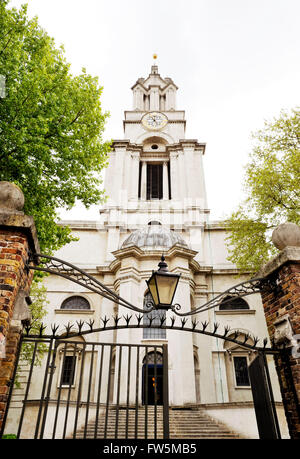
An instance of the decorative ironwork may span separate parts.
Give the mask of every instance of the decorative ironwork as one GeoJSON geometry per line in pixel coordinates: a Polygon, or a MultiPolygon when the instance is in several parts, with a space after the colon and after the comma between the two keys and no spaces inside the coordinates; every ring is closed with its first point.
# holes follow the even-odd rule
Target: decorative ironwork
{"type": "MultiPolygon", "coordinates": [[[[31,254],[28,262],[25,268],[45,272],[57,275],[67,279],[104,297],[121,306],[137,312],[144,313],[143,309],[137,307],[118,295],[113,291],[103,284],[93,276],[92,276],[85,271],[74,265],[58,258],[42,254],[31,254]]],[[[155,309],[152,304],[152,308],[147,311],[150,312],[155,309]]]]}
{"type": "Polygon", "coordinates": [[[154,317],[148,315],[151,311],[156,310],[152,303],[147,302],[147,311],[137,307],[121,297],[85,271],[61,259],[43,254],[31,254],[29,260],[26,265],[27,269],[42,271],[61,276],[86,288],[106,298],[115,303],[139,314],[135,314],[136,323],[133,323],[133,315],[120,316],[116,315],[112,318],[105,317],[100,319],[100,326],[94,328],[94,319],[87,322],[77,321],[77,330],[75,324],[68,324],[64,326],[64,331],[58,334],[59,326],[53,323],[50,327],[53,334],[43,335],[47,325],[42,323],[39,328],[39,334],[30,336],[32,325],[26,323],[25,330],[26,336],[60,339],[72,336],[80,336],[88,333],[127,328],[157,328],[190,331],[203,334],[230,341],[246,348],[273,353],[279,352],[273,342],[271,347],[267,348],[267,337],[262,340],[262,346],[258,346],[260,338],[234,330],[233,335],[229,335],[230,327],[226,326],[223,332],[218,333],[219,323],[214,323],[209,332],[208,330],[209,322],[205,321],[200,324],[195,318],[191,318],[190,327],[188,323],[188,316],[193,316],[231,301],[236,297],[242,297],[260,292],[265,289],[274,289],[273,282],[264,278],[254,278],[231,287],[206,303],[191,311],[180,313],[181,305],[177,304],[172,305],[171,309],[175,315],[182,317],[180,326],[175,325],[176,317],[170,317],[170,322],[168,326],[165,316],[161,318],[160,323],[153,323],[154,317]],[[148,324],[142,324],[142,320],[146,312],[148,316],[148,324]],[[88,325],[89,329],[84,329],[84,325],[88,325]],[[253,344],[248,344],[251,337],[253,344]],[[243,336],[242,341],[237,338],[243,336]]]}
{"type": "Polygon", "coordinates": [[[87,322],[81,321],[71,324],[70,322],[59,330],[60,327],[55,324],[50,325],[51,334],[43,334],[47,326],[42,323],[38,334],[30,334],[32,326],[24,326],[25,337],[63,340],[61,339],[72,338],[92,333],[115,330],[145,328],[157,328],[198,333],[228,341],[248,349],[274,354],[280,351],[280,347],[275,347],[273,342],[271,347],[267,347],[268,339],[266,338],[262,339],[239,330],[231,330],[229,326],[225,326],[223,330],[218,332],[220,324],[216,323],[212,324],[209,331],[210,322],[206,321],[200,323],[194,318],[180,318],[179,323],[176,323],[177,317],[173,316],[169,318],[169,324],[165,317],[161,319],[159,324],[152,324],[153,318],[149,317],[149,321],[146,325],[142,323],[142,315],[128,315],[120,317],[118,316],[100,318],[99,326],[95,326],[95,321],[91,320],[87,322]],[[253,344],[249,342],[251,338],[253,344]]]}
{"type": "Polygon", "coordinates": [[[248,280],[231,287],[225,291],[215,297],[204,304],[190,311],[184,313],[180,313],[181,306],[178,304],[173,305],[172,310],[179,316],[187,316],[194,315],[198,313],[201,313],[213,308],[219,307],[222,302],[222,306],[223,305],[232,301],[233,298],[241,298],[245,296],[258,293],[265,289],[269,289],[273,287],[267,279],[263,278],[255,278],[248,280]]]}
{"type": "MultiPolygon", "coordinates": [[[[72,264],[58,258],[42,254],[31,254],[29,261],[26,265],[27,269],[42,271],[61,276],[86,288],[102,296],[119,305],[134,311],[144,314],[145,310],[137,307],[118,295],[113,291],[85,271],[72,264]]],[[[197,308],[187,312],[180,313],[181,305],[177,304],[172,305],[170,309],[178,316],[191,316],[217,307],[222,303],[223,305],[229,302],[234,298],[241,298],[245,296],[257,293],[265,289],[274,289],[276,286],[273,282],[264,278],[254,278],[240,283],[228,289],[197,308]]],[[[152,302],[147,302],[147,313],[156,309],[152,302]]]]}
{"type": "MultiPolygon", "coordinates": [[[[20,342],[18,353],[16,357],[18,362],[22,345],[31,345],[33,349],[27,371],[22,373],[24,390],[19,415],[14,418],[17,428],[16,437],[34,439],[83,439],[90,438],[99,439],[114,438],[128,439],[132,438],[169,439],[168,361],[168,344],[154,345],[89,342],[81,343],[71,340],[59,340],[27,337],[23,336],[20,342]],[[142,362],[144,378],[142,383],[144,388],[143,407],[139,405],[140,378],[139,367],[142,362]],[[44,370],[37,365],[38,349],[42,343],[44,350],[44,370]],[[156,380],[156,385],[149,384],[147,377],[153,375],[156,380]],[[38,414],[32,417],[32,402],[36,408],[38,414]],[[118,371],[114,374],[115,365],[113,355],[118,363],[118,371]],[[68,360],[69,365],[68,372],[64,372],[65,365],[68,360]],[[157,395],[159,385],[162,389],[160,399],[157,395]],[[31,391],[35,381],[40,382],[31,391]],[[121,404],[120,395],[123,391],[124,396],[121,404]],[[94,366],[97,358],[100,365],[94,366]],[[58,360],[63,364],[58,367],[58,360]],[[161,378],[157,378],[160,371],[161,378]],[[162,410],[157,409],[160,404],[162,410]],[[33,392],[36,398],[32,398],[33,392]]],[[[3,436],[10,403],[15,389],[14,383],[17,370],[17,365],[10,388],[8,404],[4,420],[0,429],[0,440],[3,436]]]]}

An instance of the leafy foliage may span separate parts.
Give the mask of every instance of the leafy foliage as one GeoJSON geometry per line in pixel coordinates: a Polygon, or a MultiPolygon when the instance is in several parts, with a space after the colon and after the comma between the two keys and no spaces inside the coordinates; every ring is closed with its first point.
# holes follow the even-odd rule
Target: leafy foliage
{"type": "Polygon", "coordinates": [[[38,24],[37,18],[31,19],[27,18],[27,6],[22,6],[20,10],[8,9],[8,1],[0,1],[0,74],[5,76],[5,97],[0,100],[0,179],[14,182],[21,188],[25,196],[25,212],[34,217],[42,252],[50,253],[73,239],[68,228],[56,224],[58,208],[70,209],[78,200],[88,207],[104,200],[104,191],[100,189],[101,181],[100,172],[106,164],[110,144],[102,140],[104,125],[108,114],[101,111],[100,96],[102,91],[97,78],[88,75],[84,68],[79,76],[73,76],[70,71],[70,66],[65,60],[63,47],[56,48],[54,41],[38,24]]]}
{"type": "Polygon", "coordinates": [[[300,224],[300,113],[299,109],[294,109],[290,113],[282,111],[279,117],[271,122],[265,122],[264,128],[253,135],[255,141],[253,151],[250,157],[250,161],[246,167],[245,186],[247,198],[231,216],[226,222],[229,233],[227,240],[230,255],[229,260],[235,263],[242,272],[254,272],[273,255],[278,252],[271,242],[271,234],[273,229],[281,223],[287,221],[300,224]]]}

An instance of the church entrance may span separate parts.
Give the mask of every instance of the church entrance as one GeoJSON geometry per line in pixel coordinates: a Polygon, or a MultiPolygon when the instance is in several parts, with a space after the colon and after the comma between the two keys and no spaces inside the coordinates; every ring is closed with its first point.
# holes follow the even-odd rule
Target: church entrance
{"type": "Polygon", "coordinates": [[[163,365],[156,365],[156,375],[155,372],[155,365],[150,364],[147,371],[146,365],[143,365],[143,385],[142,402],[144,406],[146,404],[151,405],[163,405],[163,365]],[[148,403],[146,402],[148,397],[148,403]]]}
{"type": "Polygon", "coordinates": [[[155,351],[147,354],[146,355],[143,360],[142,377],[142,405],[163,405],[163,355],[159,352],[155,351]]]}

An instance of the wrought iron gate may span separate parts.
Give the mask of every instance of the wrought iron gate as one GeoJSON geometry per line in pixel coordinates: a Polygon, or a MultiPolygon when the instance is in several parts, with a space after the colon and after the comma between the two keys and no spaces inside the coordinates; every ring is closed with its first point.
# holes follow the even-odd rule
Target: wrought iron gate
{"type": "Polygon", "coordinates": [[[71,339],[46,339],[25,337],[22,341],[23,355],[25,351],[31,364],[20,364],[16,376],[17,386],[11,391],[9,416],[19,421],[15,431],[17,438],[51,439],[80,438],[152,438],[169,438],[168,376],[168,349],[166,344],[149,346],[143,345],[89,342],[71,339]],[[160,377],[162,399],[158,399],[158,373],[160,377]]]}
{"type": "MultiPolygon", "coordinates": [[[[29,357],[29,364],[15,375],[19,381],[19,388],[13,390],[14,376],[7,405],[11,404],[10,411],[14,410],[14,419],[18,419],[16,433],[19,438],[169,438],[168,367],[168,354],[167,345],[141,345],[84,341],[83,336],[98,332],[127,329],[138,329],[151,327],[205,335],[231,342],[247,350],[273,355],[281,351],[273,345],[267,348],[268,338],[263,339],[235,330],[231,333],[230,326],[225,326],[222,332],[218,323],[210,324],[206,320],[201,322],[197,315],[225,303],[231,296],[239,298],[259,292],[264,289],[275,289],[271,281],[259,278],[250,279],[234,286],[193,310],[186,312],[179,312],[181,307],[178,303],[169,307],[174,313],[167,321],[165,316],[161,316],[159,324],[154,324],[154,317],[149,318],[146,324],[142,322],[144,310],[137,307],[115,293],[90,274],[63,260],[40,254],[31,255],[26,264],[26,268],[56,274],[108,299],[118,305],[131,311],[131,315],[116,315],[112,317],[101,317],[100,323],[77,321],[77,325],[68,323],[63,333],[55,323],[50,325],[52,334],[43,335],[47,326],[42,323],[37,335],[31,335],[32,325],[26,325],[21,343],[29,357]],[[34,365],[40,358],[41,366],[34,365]]],[[[259,387],[260,382],[256,382],[254,375],[252,379],[252,387],[259,387]]],[[[2,426],[5,426],[9,412],[7,408],[2,426]]],[[[155,309],[154,305],[147,314],[155,309]]]]}
{"type": "Polygon", "coordinates": [[[251,386],[256,417],[259,434],[260,439],[279,439],[281,438],[279,425],[275,405],[266,356],[264,353],[260,352],[250,365],[249,368],[249,374],[251,382],[251,386]]]}

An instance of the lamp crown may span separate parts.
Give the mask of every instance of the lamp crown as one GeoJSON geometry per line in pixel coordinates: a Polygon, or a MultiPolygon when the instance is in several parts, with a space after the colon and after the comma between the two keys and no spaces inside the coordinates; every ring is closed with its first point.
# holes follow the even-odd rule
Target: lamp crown
{"type": "Polygon", "coordinates": [[[158,265],[159,267],[159,271],[169,272],[168,271],[168,266],[166,262],[165,263],[165,258],[163,254],[161,257],[161,260],[158,265]]]}

